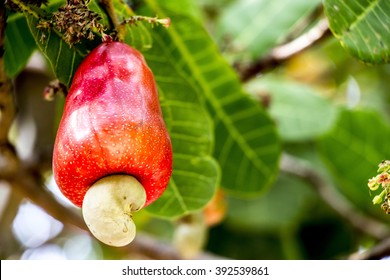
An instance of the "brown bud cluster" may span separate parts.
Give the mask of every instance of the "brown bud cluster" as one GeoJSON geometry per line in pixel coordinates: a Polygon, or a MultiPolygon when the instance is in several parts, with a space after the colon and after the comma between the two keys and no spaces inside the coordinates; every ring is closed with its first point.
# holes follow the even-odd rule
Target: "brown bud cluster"
{"type": "Polygon", "coordinates": [[[94,32],[103,33],[104,27],[100,22],[101,18],[99,14],[89,9],[88,6],[90,0],[74,0],[72,1],[68,0],[66,5],[58,9],[58,11],[53,13],[51,21],[52,23],[59,31],[65,33],[63,38],[69,45],[73,45],[77,43],[86,38],[90,40],[94,40],[94,32]]]}

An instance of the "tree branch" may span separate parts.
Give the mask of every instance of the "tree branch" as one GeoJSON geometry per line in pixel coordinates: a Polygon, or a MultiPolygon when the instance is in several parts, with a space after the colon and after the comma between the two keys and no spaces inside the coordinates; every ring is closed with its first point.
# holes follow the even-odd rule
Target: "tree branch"
{"type": "Polygon", "coordinates": [[[281,170],[287,173],[298,177],[306,181],[315,188],[315,189],[320,196],[330,207],[359,231],[374,237],[380,240],[390,237],[390,227],[362,213],[357,209],[337,191],[336,191],[334,186],[330,185],[321,175],[311,168],[301,160],[289,155],[284,155],[281,162],[281,170]]]}
{"type": "Polygon", "coordinates": [[[380,243],[373,247],[365,251],[356,253],[350,255],[349,259],[354,260],[374,260],[381,259],[385,257],[390,256],[390,238],[381,241],[380,243]]]}
{"type": "Polygon", "coordinates": [[[1,234],[0,243],[0,259],[6,259],[11,255],[15,254],[15,249],[20,247],[12,231],[12,224],[18,212],[20,203],[23,198],[20,194],[16,192],[11,189],[9,196],[4,209],[0,215],[0,230],[1,234]]]}
{"type": "Polygon", "coordinates": [[[12,82],[7,76],[5,71],[4,60],[5,49],[4,45],[6,24],[6,11],[4,1],[1,1],[0,6],[0,129],[0,145],[7,145],[8,141],[8,132],[14,119],[15,115],[15,109],[13,97],[13,87],[12,82]]]}
{"type": "Polygon", "coordinates": [[[318,21],[318,23],[305,33],[293,40],[285,44],[275,47],[267,56],[263,57],[247,66],[238,66],[236,67],[242,81],[245,82],[253,78],[258,74],[262,72],[268,71],[280,65],[287,60],[296,55],[300,53],[310,47],[322,41],[327,38],[331,33],[329,29],[329,25],[326,18],[323,18],[318,21]]]}
{"type": "MultiPolygon", "coordinates": [[[[28,198],[34,203],[42,208],[50,215],[56,219],[69,226],[74,226],[85,231],[90,234],[88,229],[79,213],[63,206],[56,201],[53,196],[44,190],[37,182],[38,178],[33,175],[31,171],[25,169],[23,170],[19,170],[20,173],[16,174],[12,174],[8,177],[0,179],[7,180],[12,186],[14,190],[18,190],[23,196],[28,198]]],[[[181,257],[177,251],[172,245],[153,238],[146,234],[138,233],[134,241],[127,246],[120,248],[106,247],[111,250],[126,255],[137,255],[153,259],[181,259],[181,257]]],[[[196,257],[200,259],[221,259],[221,257],[206,253],[201,253],[196,257]]]]}
{"type": "MultiPolygon", "coordinates": [[[[18,191],[22,196],[27,198],[43,209],[54,218],[69,226],[73,226],[85,231],[90,234],[88,229],[79,212],[63,206],[49,193],[42,187],[42,181],[38,172],[32,168],[24,168],[19,164],[16,172],[0,172],[0,179],[8,182],[12,187],[12,189],[18,191]]],[[[182,259],[177,250],[170,244],[163,242],[143,233],[138,233],[134,241],[127,246],[120,248],[109,247],[103,244],[102,245],[112,251],[125,255],[133,255],[145,257],[153,259],[182,259]]],[[[204,259],[221,259],[221,257],[208,253],[202,252],[195,258],[204,259]]]]}

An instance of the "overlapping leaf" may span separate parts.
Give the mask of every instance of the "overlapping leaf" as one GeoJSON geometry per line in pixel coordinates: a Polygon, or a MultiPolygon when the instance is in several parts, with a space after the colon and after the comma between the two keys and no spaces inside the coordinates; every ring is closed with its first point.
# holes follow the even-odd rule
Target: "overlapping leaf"
{"type": "Polygon", "coordinates": [[[360,60],[371,63],[388,63],[390,60],[390,38],[388,35],[390,31],[390,1],[386,0],[357,0],[353,1],[335,0],[325,0],[324,5],[331,29],[335,36],[345,48],[360,60]]]}
{"type": "Polygon", "coordinates": [[[288,230],[289,227],[294,225],[301,217],[303,213],[307,208],[314,196],[309,186],[295,178],[281,174],[273,187],[265,195],[252,200],[242,200],[234,198],[229,199],[229,210],[227,216],[227,224],[232,227],[242,230],[258,231],[261,232],[267,231],[288,230]]]}
{"type": "MultiPolygon", "coordinates": [[[[390,145],[388,140],[390,136],[390,126],[381,119],[381,116],[377,113],[369,111],[353,111],[345,110],[341,112],[340,117],[333,130],[320,140],[319,145],[319,152],[336,179],[337,185],[344,194],[355,204],[359,207],[373,213],[380,212],[379,208],[372,205],[372,197],[370,197],[369,190],[367,186],[368,179],[376,175],[377,166],[382,160],[390,158],[390,145]]],[[[381,212],[380,217],[384,216],[381,212]]]]}
{"type": "Polygon", "coordinates": [[[154,47],[149,51],[145,53],[145,57],[155,76],[158,88],[165,121],[171,137],[173,148],[173,173],[168,188],[160,198],[147,208],[149,212],[159,216],[168,217],[176,217],[203,208],[211,199],[219,182],[219,170],[218,165],[211,155],[212,151],[213,137],[212,126],[207,111],[202,107],[194,86],[177,67],[177,58],[169,54],[173,46],[168,46],[162,39],[160,33],[164,31],[158,28],[153,34],[154,47]]]}
{"type": "Polygon", "coordinates": [[[299,22],[313,10],[316,5],[320,4],[320,0],[260,0],[256,1],[248,0],[236,1],[233,4],[226,8],[220,19],[218,33],[219,39],[227,43],[227,48],[233,51],[249,51],[251,55],[257,57],[265,55],[270,49],[286,37],[299,22]]]}
{"type": "Polygon", "coordinates": [[[269,111],[277,123],[277,128],[284,141],[303,141],[315,138],[323,134],[329,130],[335,122],[337,114],[337,108],[324,98],[314,89],[308,86],[280,78],[270,77],[264,77],[249,84],[247,89],[254,93],[262,91],[271,96],[272,100],[269,111]]]}
{"type": "MultiPolygon", "coordinates": [[[[197,20],[169,9],[168,1],[159,1],[151,0],[147,2],[150,9],[150,14],[156,14],[162,17],[169,16],[173,25],[164,32],[155,32],[154,41],[161,41],[160,45],[166,50],[165,56],[169,56],[175,63],[174,67],[194,88],[204,101],[212,117],[215,127],[215,137],[214,154],[222,169],[222,187],[233,193],[241,195],[252,195],[265,189],[274,179],[277,172],[280,144],[273,123],[260,106],[243,92],[239,81],[234,72],[221,56],[207,33],[197,20]]],[[[177,77],[172,77],[174,81],[177,77]]],[[[165,71],[166,75],[170,73],[165,71]]]]}
{"type": "Polygon", "coordinates": [[[8,18],[7,23],[6,29],[5,50],[5,55],[4,59],[5,63],[5,69],[8,76],[12,78],[16,76],[24,67],[27,63],[31,55],[36,48],[35,42],[29,30],[26,20],[24,16],[20,14],[14,14],[8,18]]]}

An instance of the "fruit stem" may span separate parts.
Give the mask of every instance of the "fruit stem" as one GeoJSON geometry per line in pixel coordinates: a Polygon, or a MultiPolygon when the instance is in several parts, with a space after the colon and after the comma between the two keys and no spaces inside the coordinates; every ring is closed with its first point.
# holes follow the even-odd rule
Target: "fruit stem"
{"type": "Polygon", "coordinates": [[[124,38],[125,28],[121,25],[117,15],[115,11],[115,8],[112,0],[101,0],[101,3],[110,19],[114,28],[117,33],[118,41],[123,41],[124,38]]]}
{"type": "Polygon", "coordinates": [[[135,238],[136,232],[136,228],[132,218],[133,213],[138,211],[145,205],[146,199],[146,194],[144,188],[134,176],[118,174],[104,177],[93,184],[88,190],[84,198],[82,208],[83,216],[86,223],[91,232],[97,239],[106,244],[112,246],[119,247],[127,245],[135,238]]]}
{"type": "Polygon", "coordinates": [[[115,11],[115,9],[112,0],[101,0],[101,2],[105,9],[112,23],[114,28],[116,29],[119,25],[120,23],[115,11]]]}

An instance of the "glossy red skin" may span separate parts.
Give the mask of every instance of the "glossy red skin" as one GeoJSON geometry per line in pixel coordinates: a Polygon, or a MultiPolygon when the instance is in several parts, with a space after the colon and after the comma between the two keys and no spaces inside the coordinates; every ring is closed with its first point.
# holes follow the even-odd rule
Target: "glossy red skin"
{"type": "Polygon", "coordinates": [[[163,119],[154,78],[143,57],[138,51],[123,43],[117,42],[106,42],[94,49],[83,61],[76,72],[66,99],[64,111],[57,134],[53,156],[53,170],[55,179],[62,193],[77,206],[81,207],[85,193],[92,184],[103,177],[112,174],[129,174],[138,179],[145,189],[147,197],[145,206],[149,205],[161,195],[166,188],[172,171],[172,151],[171,142],[163,119]]]}

